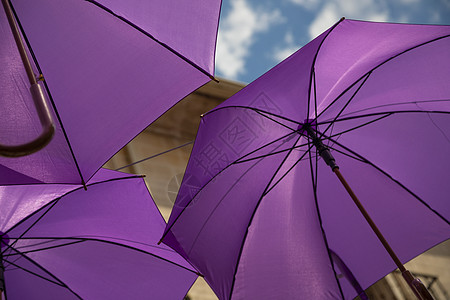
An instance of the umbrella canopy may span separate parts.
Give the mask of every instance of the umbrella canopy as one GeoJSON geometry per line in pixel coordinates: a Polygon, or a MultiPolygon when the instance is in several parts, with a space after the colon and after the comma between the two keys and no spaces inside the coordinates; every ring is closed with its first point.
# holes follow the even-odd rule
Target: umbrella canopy
{"type": "Polygon", "coordinates": [[[188,166],[162,241],[189,259],[204,275],[220,299],[351,299],[397,267],[327,164],[336,172],[340,169],[371,217],[403,263],[450,237],[449,171],[450,135],[450,26],[416,25],[342,20],[219,106],[203,116],[188,166]]]}
{"type": "MultiPolygon", "coordinates": [[[[0,184],[33,183],[84,183],[112,156],[135,136],[168,109],[188,94],[211,79],[214,69],[214,53],[221,0],[167,1],[163,0],[97,1],[68,0],[63,2],[55,0],[30,1],[16,0],[9,1],[1,0],[11,6],[34,72],[39,79],[38,84],[48,98],[50,113],[55,121],[55,135],[49,145],[37,153],[16,159],[0,157],[0,184]]],[[[37,136],[41,130],[40,117],[36,114],[25,70],[4,11],[0,9],[0,105],[2,112],[0,123],[0,145],[15,145],[23,143],[37,136]]]]}
{"type": "Polygon", "coordinates": [[[0,187],[0,204],[1,264],[4,269],[4,293],[8,299],[182,299],[197,278],[197,273],[182,257],[165,245],[156,245],[164,229],[165,223],[147,189],[143,178],[133,175],[102,169],[87,183],[88,191],[84,190],[82,186],[66,185],[40,185],[6,186],[0,187]]]}

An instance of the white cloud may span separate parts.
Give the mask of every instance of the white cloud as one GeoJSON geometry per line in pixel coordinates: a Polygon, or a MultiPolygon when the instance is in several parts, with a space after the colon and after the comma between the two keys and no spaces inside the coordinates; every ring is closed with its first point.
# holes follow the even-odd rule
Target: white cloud
{"type": "Polygon", "coordinates": [[[289,0],[291,3],[302,6],[304,8],[310,10],[312,10],[318,7],[318,5],[323,1],[321,0],[289,0]]]}
{"type": "Polygon", "coordinates": [[[247,0],[231,0],[231,12],[221,20],[218,36],[216,59],[218,71],[228,78],[235,79],[240,74],[245,73],[245,61],[249,54],[250,48],[254,42],[256,34],[268,31],[271,26],[284,21],[282,16],[280,10],[265,11],[261,8],[253,9],[249,4],[247,0]]]}
{"type": "Polygon", "coordinates": [[[389,11],[386,7],[384,1],[368,0],[350,0],[340,1],[335,0],[331,1],[327,1],[323,6],[310,26],[309,29],[310,40],[316,37],[335,23],[342,17],[358,19],[363,19],[369,21],[387,21],[389,17],[389,11]]]}
{"type": "Polygon", "coordinates": [[[292,32],[287,32],[284,38],[285,46],[281,48],[281,47],[275,49],[274,55],[274,59],[278,62],[282,61],[300,48],[300,44],[295,43],[294,38],[292,32]]]}

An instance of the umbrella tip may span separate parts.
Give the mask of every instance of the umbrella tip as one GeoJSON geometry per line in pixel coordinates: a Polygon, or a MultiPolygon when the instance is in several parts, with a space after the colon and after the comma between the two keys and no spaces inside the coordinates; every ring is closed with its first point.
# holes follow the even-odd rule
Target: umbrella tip
{"type": "Polygon", "coordinates": [[[340,20],[340,22],[346,19],[344,18],[346,17],[342,17],[340,20]]]}
{"type": "Polygon", "coordinates": [[[216,83],[220,83],[218,82],[220,81],[213,76],[211,75],[209,76],[211,80],[215,81],[216,83]]]}
{"type": "Polygon", "coordinates": [[[157,243],[157,245],[160,245],[162,242],[162,240],[159,240],[157,243]]]}
{"type": "Polygon", "coordinates": [[[87,186],[84,180],[82,178],[82,185],[85,191],[87,191],[87,186]]]}

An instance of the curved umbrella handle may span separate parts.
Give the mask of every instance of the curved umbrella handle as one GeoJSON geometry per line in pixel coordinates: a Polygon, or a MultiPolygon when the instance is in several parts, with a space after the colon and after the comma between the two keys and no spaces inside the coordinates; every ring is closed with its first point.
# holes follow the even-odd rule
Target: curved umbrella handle
{"type": "Polygon", "coordinates": [[[10,157],[17,157],[31,154],[45,147],[51,140],[54,134],[54,127],[52,117],[43,92],[36,79],[34,74],[16,23],[13,14],[10,4],[8,0],[1,0],[11,29],[20,55],[31,86],[30,91],[43,129],[41,134],[35,139],[27,143],[19,145],[4,145],[0,144],[0,155],[10,157]]]}
{"type": "Polygon", "coordinates": [[[54,128],[52,117],[43,92],[39,84],[35,83],[30,87],[30,91],[32,95],[33,99],[42,127],[42,133],[35,139],[27,143],[19,145],[4,145],[0,144],[0,155],[10,157],[18,157],[28,155],[33,153],[41,149],[47,145],[51,140],[54,134],[55,129],[54,128]]]}

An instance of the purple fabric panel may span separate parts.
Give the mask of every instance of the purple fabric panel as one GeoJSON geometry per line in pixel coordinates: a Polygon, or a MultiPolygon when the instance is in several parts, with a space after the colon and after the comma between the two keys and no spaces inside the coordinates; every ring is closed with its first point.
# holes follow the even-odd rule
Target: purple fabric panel
{"type": "Polygon", "coordinates": [[[241,248],[247,227],[256,205],[276,168],[276,162],[280,163],[284,156],[279,154],[270,158],[238,164],[226,169],[213,181],[204,187],[201,192],[182,213],[171,230],[186,254],[188,259],[199,269],[220,299],[228,299],[241,248]]]}
{"type": "MultiPolygon", "coordinates": [[[[199,86],[209,81],[208,77],[140,32],[109,13],[88,2],[82,1],[47,1],[32,2],[18,0],[12,2],[17,12],[43,73],[82,174],[86,182],[95,171],[131,139],[174,104],[199,86]]],[[[73,158],[69,157],[59,149],[52,151],[48,151],[33,157],[17,159],[16,163],[35,166],[27,175],[41,181],[80,183],[76,169],[71,165],[70,172],[74,178],[59,178],[59,171],[65,174],[68,162],[73,165],[73,158]],[[39,171],[38,164],[46,165],[49,170],[39,171]],[[39,162],[41,156],[45,157],[47,161],[39,162]],[[62,155],[62,162],[58,159],[62,155]]],[[[61,138],[59,131],[56,138],[58,145],[61,138]]]]}
{"type": "MultiPolygon", "coordinates": [[[[377,170],[368,165],[334,152],[335,157],[340,164],[340,170],[378,227],[400,259],[404,263],[450,237],[450,226],[433,212],[408,193],[397,184],[377,170]]],[[[335,176],[326,165],[319,161],[318,190],[318,202],[329,247],[339,255],[355,276],[361,285],[365,289],[396,268],[394,263],[335,176]]],[[[356,296],[356,291],[347,285],[345,293],[349,298],[356,296]]]]}
{"type": "Polygon", "coordinates": [[[364,74],[379,64],[396,55],[410,48],[439,37],[450,34],[450,26],[418,25],[381,23],[377,23],[349,20],[343,20],[326,39],[320,50],[315,67],[316,73],[317,97],[319,104],[319,111],[328,105],[342,92],[364,74]]]}
{"type": "MultiPolygon", "coordinates": [[[[308,106],[308,91],[318,98],[317,114],[328,108],[317,120],[316,131],[324,133],[323,142],[330,147],[342,172],[402,261],[407,261],[450,237],[449,210],[445,195],[449,194],[446,174],[450,166],[444,155],[450,152],[448,106],[448,38],[406,52],[376,69],[364,84],[360,77],[378,64],[407,49],[448,33],[450,27],[384,24],[345,20],[331,32],[320,49],[315,67],[317,95],[310,91],[311,66],[320,43],[324,39],[325,33],[203,117],[182,185],[166,230],[171,230],[164,241],[178,250],[198,267],[220,299],[228,299],[232,288],[233,299],[266,298],[285,292],[282,298],[327,299],[341,298],[326,247],[325,237],[330,248],[338,254],[365,290],[396,267],[335,176],[321,158],[317,160],[315,147],[310,153],[301,130],[292,134],[305,119],[313,119],[316,115],[314,101],[308,106]],[[317,199],[325,236],[320,230],[319,216],[314,209],[313,182],[316,178],[317,199]],[[240,148],[225,142],[232,132],[236,138],[241,132],[240,148]],[[345,89],[345,95],[329,106],[345,89]],[[374,167],[365,162],[363,157],[374,163],[374,167]],[[251,112],[251,108],[259,109],[261,113],[251,112]],[[285,150],[295,144],[291,153],[285,150]],[[305,280],[304,275],[317,274],[305,280]],[[261,160],[258,155],[269,155],[261,160]]],[[[345,298],[353,298],[358,294],[343,276],[338,280],[345,298]]]]}
{"type": "MultiPolygon", "coordinates": [[[[446,219],[450,221],[450,208],[447,202],[450,191],[447,174],[450,167],[448,156],[450,149],[449,137],[450,133],[450,118],[448,114],[418,112],[420,113],[398,113],[360,128],[339,136],[340,132],[356,127],[368,120],[363,119],[341,122],[336,122],[333,131],[338,141],[370,161],[419,197],[434,209],[441,213],[446,219]]],[[[345,171],[345,165],[341,166],[345,171]]],[[[337,160],[338,165],[342,164],[337,160]]]]}
{"type": "Polygon", "coordinates": [[[2,42],[0,44],[0,63],[2,67],[0,69],[0,104],[2,115],[0,122],[1,143],[7,145],[13,145],[23,143],[36,136],[40,133],[40,128],[32,126],[35,123],[39,124],[39,120],[34,108],[33,101],[29,89],[29,82],[13,37],[3,6],[0,12],[0,38],[2,42]],[[17,113],[22,113],[23,118],[17,118],[17,113]]]}
{"type": "MultiPolygon", "coordinates": [[[[4,10],[0,9],[0,16],[0,66],[0,106],[2,114],[0,121],[0,143],[4,145],[18,145],[30,141],[38,136],[41,132],[41,127],[29,89],[30,85],[8,23],[4,10]]],[[[50,180],[57,176],[63,182],[79,182],[79,176],[67,145],[58,123],[56,122],[56,133],[53,139],[45,149],[32,155],[18,159],[12,158],[0,157],[0,185],[7,184],[27,184],[50,180]]]]}
{"type": "Polygon", "coordinates": [[[196,278],[196,274],[182,269],[175,265],[163,260],[157,259],[147,253],[133,250],[126,247],[93,241],[87,241],[80,243],[26,254],[62,281],[68,284],[71,289],[83,299],[145,299],[149,298],[162,299],[182,299],[196,278]]]}
{"type": "Polygon", "coordinates": [[[283,116],[302,123],[307,117],[307,113],[309,86],[311,78],[311,68],[314,57],[320,44],[326,35],[327,31],[266,73],[217,107],[218,108],[228,106],[249,106],[255,108],[274,114],[283,116]]]}
{"type": "MultiPolygon", "coordinates": [[[[421,110],[426,111],[450,111],[450,106],[448,78],[450,78],[450,54],[448,50],[450,46],[450,36],[414,49],[403,54],[377,68],[368,78],[343,112],[341,117],[347,117],[365,114],[395,111],[421,110]]],[[[348,97],[343,97],[326,110],[320,118],[330,119],[338,113],[348,101],[348,97]]],[[[351,89],[347,94],[353,95],[356,91],[351,89]]],[[[356,85],[361,86],[362,81],[356,85]]]]}
{"type": "MultiPolygon", "coordinates": [[[[42,217],[26,234],[24,238],[56,237],[61,238],[67,237],[99,239],[118,243],[137,248],[174,261],[188,268],[192,267],[165,245],[155,246],[161,236],[165,223],[150,195],[142,178],[125,178],[123,179],[89,185],[87,191],[80,187],[77,191],[63,196],[53,208],[43,216],[45,209],[29,218],[7,234],[13,239],[18,237],[24,232],[37,220],[42,217]]],[[[100,176],[106,179],[113,174],[124,176],[123,173],[107,170],[106,175],[100,176]]],[[[35,197],[27,199],[38,203],[39,195],[32,195],[35,197]]],[[[14,221],[24,215],[14,216],[14,221]]],[[[48,185],[34,187],[38,189],[48,185]]],[[[52,199],[58,198],[54,195],[52,199]]],[[[48,195],[46,199],[52,196],[48,195]]]]}
{"type": "MultiPolygon", "coordinates": [[[[313,191],[309,160],[305,159],[263,198],[249,229],[240,260],[232,299],[340,299],[341,297],[321,231],[313,191]]],[[[301,158],[301,152],[293,153],[284,164],[291,165],[301,158]]]]}
{"type": "Polygon", "coordinates": [[[9,299],[72,299],[79,299],[70,291],[64,287],[57,284],[62,284],[58,281],[54,277],[45,272],[34,263],[27,259],[22,258],[17,260],[17,256],[9,258],[4,255],[5,260],[11,259],[19,268],[16,267],[11,265],[7,262],[4,263],[5,269],[5,275],[6,297],[9,299]],[[33,274],[23,271],[21,267],[45,278],[39,277],[33,274]]]}
{"type": "Polygon", "coordinates": [[[141,0],[124,1],[112,0],[102,0],[98,2],[110,9],[116,14],[130,21],[134,24],[184,56],[209,73],[214,74],[214,58],[216,38],[221,0],[193,0],[189,1],[171,0],[155,0],[151,1],[141,0]]]}
{"type": "MultiPolygon", "coordinates": [[[[117,299],[154,297],[158,299],[181,299],[186,293],[197,277],[192,266],[166,245],[156,245],[166,224],[146,188],[144,180],[133,175],[102,169],[88,183],[86,192],[81,186],[65,185],[50,185],[10,186],[2,187],[0,194],[5,200],[17,199],[8,215],[8,221],[14,225],[23,219],[19,224],[7,232],[10,239],[9,244],[17,250],[8,249],[3,255],[5,262],[5,276],[7,285],[11,284],[11,295],[23,296],[25,291],[18,290],[22,283],[15,280],[27,280],[29,273],[16,268],[10,261],[49,280],[65,284],[83,299],[90,298],[96,299],[111,298],[117,299]],[[61,197],[50,210],[40,208],[44,204],[61,197]],[[20,256],[16,251],[23,252],[20,256]]],[[[56,284],[34,278],[27,281],[28,292],[39,293],[37,286],[42,283],[42,296],[49,294],[64,298],[65,292],[56,284]],[[56,288],[53,293],[52,286],[56,288]]]]}
{"type": "Polygon", "coordinates": [[[0,186],[0,205],[2,212],[0,215],[0,230],[4,233],[23,219],[55,199],[74,189],[80,187],[71,185],[62,185],[58,186],[52,185],[32,185],[26,186],[13,185],[9,186],[0,186]]]}
{"type": "Polygon", "coordinates": [[[226,107],[214,111],[204,116],[201,121],[200,127],[192,153],[193,158],[189,161],[178,196],[172,211],[168,224],[172,224],[181,211],[191,200],[200,189],[218,174],[220,170],[227,167],[241,157],[249,159],[264,155],[271,152],[287,149],[294,143],[287,138],[299,126],[286,121],[283,126],[250,109],[226,107]],[[269,144],[282,136],[287,136],[277,143],[269,144]]]}
{"type": "MultiPolygon", "coordinates": [[[[0,216],[0,229],[3,233],[7,231],[25,218],[54,200],[74,190],[83,188],[81,186],[71,185],[50,185],[42,184],[40,185],[20,185],[0,186],[0,205],[2,208],[2,213],[0,216]]],[[[123,173],[102,169],[95,176],[90,182],[90,184],[104,180],[106,180],[128,176],[123,173]]]]}
{"type": "Polygon", "coordinates": [[[0,165],[0,185],[17,184],[18,182],[22,182],[28,184],[30,184],[43,183],[35,179],[13,170],[2,165],[0,165]]]}

